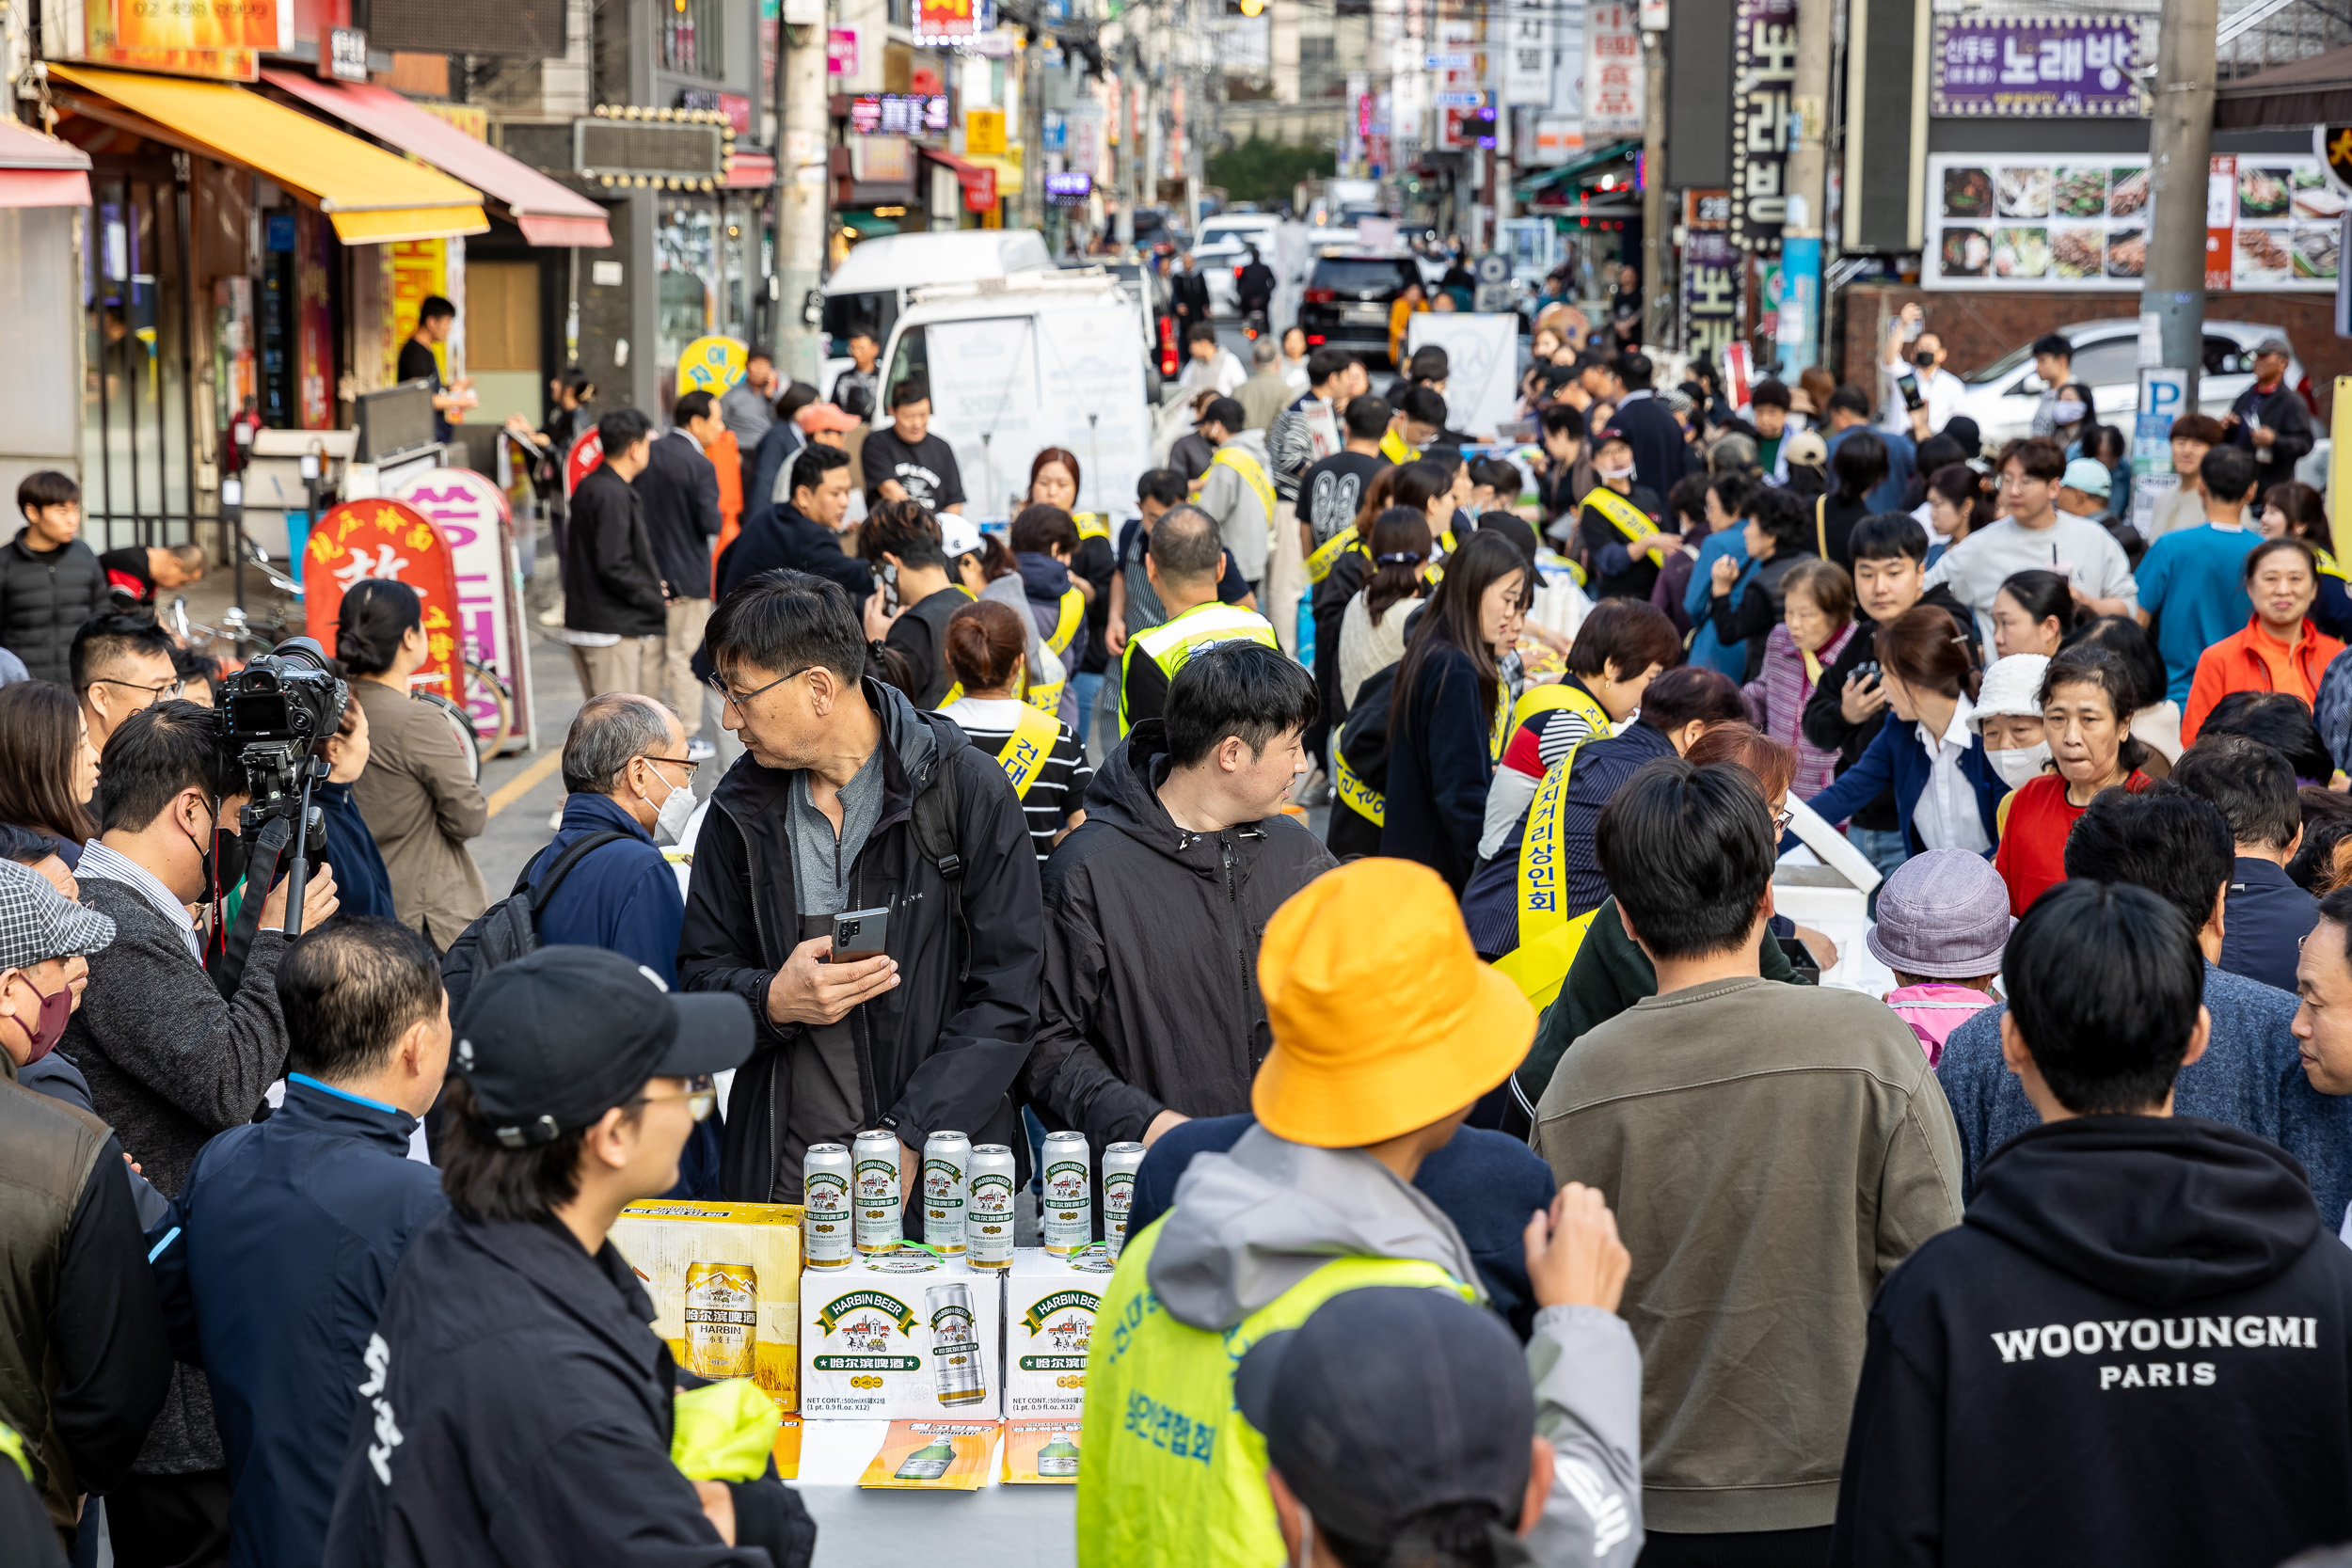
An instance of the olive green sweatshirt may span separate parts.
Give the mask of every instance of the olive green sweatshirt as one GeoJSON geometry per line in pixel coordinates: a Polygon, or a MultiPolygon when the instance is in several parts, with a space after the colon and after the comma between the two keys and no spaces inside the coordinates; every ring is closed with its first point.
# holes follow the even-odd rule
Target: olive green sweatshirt
{"type": "Polygon", "coordinates": [[[1960,1153],[1952,1115],[1910,1028],[1879,1001],[1852,991],[1735,977],[1645,998],[1583,1035],[1564,1056],[1538,1105],[1534,1143],[1562,1182],[1581,1181],[1605,1194],[1633,1264],[1621,1308],[1643,1353],[1645,1517],[1650,1529],[1714,1534],[1830,1526],[1872,1299],[1879,1285],[1920,1243],[1961,1221],[1960,1153]]]}

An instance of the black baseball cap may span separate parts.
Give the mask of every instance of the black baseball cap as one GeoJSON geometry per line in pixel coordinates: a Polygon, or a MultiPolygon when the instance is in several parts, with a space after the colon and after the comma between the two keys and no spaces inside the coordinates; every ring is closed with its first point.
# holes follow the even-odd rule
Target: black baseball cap
{"type": "Polygon", "coordinates": [[[469,1084],[494,1137],[511,1148],[549,1142],[563,1132],[589,1127],[607,1111],[630,1101],[650,1078],[705,1076],[739,1066],[751,1053],[755,1026],[748,1004],[733,992],[675,993],[650,970],[609,949],[558,943],[492,970],[475,986],[457,1026],[452,1064],[469,1084]]]}
{"type": "Polygon", "coordinates": [[[1491,1501],[1507,1529],[1518,1526],[1530,1473],[1535,1406],[1522,1351],[1502,1318],[1445,1291],[1389,1286],[1347,1291],[1326,1302],[1299,1328],[1273,1333],[1248,1351],[1235,1371],[1235,1398],[1241,1412],[1265,1438],[1268,1460],[1319,1524],[1350,1541],[1386,1542],[1403,1520],[1434,1507],[1491,1501]],[[1379,1347],[1408,1347],[1411,1354],[1386,1354],[1379,1347]]]}

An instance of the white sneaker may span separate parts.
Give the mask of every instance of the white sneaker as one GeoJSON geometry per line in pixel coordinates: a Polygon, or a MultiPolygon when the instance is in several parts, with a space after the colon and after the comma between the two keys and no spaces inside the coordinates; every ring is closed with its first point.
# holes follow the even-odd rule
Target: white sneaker
{"type": "Polygon", "coordinates": [[[713,760],[717,754],[715,745],[698,736],[687,741],[686,757],[690,762],[698,763],[713,760]]]}

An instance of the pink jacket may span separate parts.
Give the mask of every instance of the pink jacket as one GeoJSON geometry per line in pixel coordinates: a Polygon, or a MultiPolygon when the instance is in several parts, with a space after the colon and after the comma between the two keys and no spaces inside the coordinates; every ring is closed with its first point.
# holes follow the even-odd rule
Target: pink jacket
{"type": "Polygon", "coordinates": [[[1891,990],[1883,999],[1913,1029],[1926,1053],[1931,1069],[1938,1065],[1943,1049],[1952,1032],[1977,1011],[1992,1004],[1993,999],[1988,993],[1957,984],[1930,982],[1891,990]]]}

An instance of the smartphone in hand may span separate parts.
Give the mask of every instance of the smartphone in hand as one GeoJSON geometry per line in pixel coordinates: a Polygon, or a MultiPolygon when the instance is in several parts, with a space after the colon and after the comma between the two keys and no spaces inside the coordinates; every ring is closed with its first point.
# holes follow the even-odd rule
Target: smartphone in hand
{"type": "Polygon", "coordinates": [[[838,963],[861,960],[883,956],[886,950],[888,908],[839,912],[834,916],[830,961],[838,963]]]}

